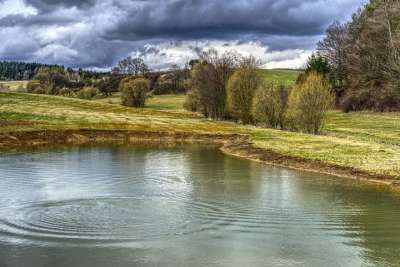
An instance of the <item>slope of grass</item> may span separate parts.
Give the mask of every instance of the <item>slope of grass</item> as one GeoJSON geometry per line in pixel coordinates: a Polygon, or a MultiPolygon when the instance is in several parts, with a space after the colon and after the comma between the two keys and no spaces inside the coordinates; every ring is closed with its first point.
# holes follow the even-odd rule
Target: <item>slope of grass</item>
{"type": "Polygon", "coordinates": [[[8,87],[9,89],[9,91],[15,91],[21,87],[26,88],[28,81],[0,81],[0,84],[2,84],[8,87]]]}
{"type": "Polygon", "coordinates": [[[162,96],[152,99],[153,103],[149,102],[148,108],[138,109],[124,107],[118,104],[110,104],[105,101],[90,101],[52,96],[12,93],[0,93],[0,133],[18,132],[53,129],[97,129],[118,130],[165,131],[169,132],[184,131],[199,133],[229,133],[246,134],[250,136],[255,146],[271,150],[283,155],[294,156],[306,159],[317,160],[341,166],[349,167],[379,175],[388,175],[400,177],[400,113],[354,113],[344,114],[336,111],[329,114],[326,135],[318,136],[239,125],[228,122],[218,122],[207,120],[196,114],[183,111],[180,107],[183,96],[162,96]]]}
{"type": "Polygon", "coordinates": [[[271,69],[267,69],[263,70],[260,70],[264,78],[267,82],[270,82],[278,84],[283,84],[287,86],[292,85],[296,82],[297,78],[301,72],[302,71],[295,70],[291,70],[271,69]]]}
{"type": "MultiPolygon", "coordinates": [[[[146,108],[149,108],[161,110],[183,110],[183,104],[185,100],[185,95],[155,95],[146,100],[146,108]]],[[[117,104],[121,104],[120,93],[116,93],[112,96],[107,98],[103,98],[95,100],[93,100],[100,103],[117,104]]]]}

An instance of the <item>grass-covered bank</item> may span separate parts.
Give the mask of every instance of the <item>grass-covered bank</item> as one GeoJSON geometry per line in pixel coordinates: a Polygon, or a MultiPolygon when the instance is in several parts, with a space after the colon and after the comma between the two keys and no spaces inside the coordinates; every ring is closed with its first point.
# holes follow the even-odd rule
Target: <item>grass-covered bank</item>
{"type": "Polygon", "coordinates": [[[293,85],[296,81],[298,77],[303,71],[299,70],[279,69],[264,69],[260,71],[263,77],[266,81],[271,83],[282,84],[286,86],[288,86],[293,85]]]}
{"type": "MultiPolygon", "coordinates": [[[[347,170],[347,176],[361,176],[380,179],[398,179],[400,175],[400,113],[351,113],[331,112],[328,117],[327,129],[325,135],[319,136],[239,125],[229,122],[221,122],[206,120],[197,114],[187,112],[173,108],[177,101],[181,101],[184,96],[167,97],[162,101],[163,96],[158,96],[157,104],[151,105],[150,100],[147,108],[139,109],[128,108],[115,104],[110,104],[106,101],[99,102],[52,96],[14,93],[0,93],[0,134],[4,137],[16,135],[22,136],[33,132],[77,130],[102,130],[115,131],[181,133],[222,135],[223,134],[243,134],[249,136],[253,144],[253,148],[273,153],[276,157],[281,156],[280,162],[265,157],[265,161],[270,161],[285,166],[293,164],[293,160],[304,161],[305,169],[316,169],[324,167],[323,172],[346,175],[335,170],[335,166],[343,170],[347,170]]],[[[2,144],[7,147],[7,142],[2,144]]]]}

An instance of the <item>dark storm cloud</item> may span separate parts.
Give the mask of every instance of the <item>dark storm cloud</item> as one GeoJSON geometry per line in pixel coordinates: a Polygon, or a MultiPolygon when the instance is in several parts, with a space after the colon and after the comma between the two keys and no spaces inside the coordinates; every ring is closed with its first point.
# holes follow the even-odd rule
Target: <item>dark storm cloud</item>
{"type": "Polygon", "coordinates": [[[43,12],[45,12],[53,10],[54,8],[65,7],[87,8],[94,5],[96,1],[97,0],[24,0],[27,4],[32,6],[43,12]]]}
{"type": "Polygon", "coordinates": [[[77,18],[65,17],[55,16],[51,14],[46,15],[40,14],[42,15],[30,16],[25,16],[17,14],[18,15],[9,15],[5,17],[0,19],[0,27],[17,27],[15,26],[24,27],[29,27],[34,25],[37,26],[43,26],[43,27],[51,25],[67,25],[79,21],[77,18]]]}
{"type": "Polygon", "coordinates": [[[251,42],[256,42],[258,46],[268,47],[269,52],[289,50],[310,50],[321,37],[326,27],[335,20],[343,20],[356,10],[362,0],[125,0],[0,0],[4,11],[0,8],[0,36],[13,36],[0,42],[0,60],[5,59],[41,61],[52,63],[66,64],[75,67],[111,67],[118,60],[130,53],[153,58],[159,57],[168,57],[180,61],[179,53],[196,55],[211,45],[213,41],[222,42],[221,47],[239,46],[251,42]],[[170,53],[165,49],[166,45],[175,51],[170,53]],[[19,10],[18,4],[24,6],[19,10]],[[193,45],[192,41],[200,41],[193,45]]]}
{"type": "Polygon", "coordinates": [[[147,1],[139,5],[131,4],[126,5],[127,14],[108,32],[107,37],[113,39],[135,40],[139,39],[150,38],[154,36],[192,38],[230,38],[238,34],[249,33],[260,35],[315,35],[323,33],[324,29],[335,19],[341,19],[343,11],[336,8],[335,1],[297,0],[252,0],[248,1],[238,0],[177,0],[173,1],[147,1]]]}

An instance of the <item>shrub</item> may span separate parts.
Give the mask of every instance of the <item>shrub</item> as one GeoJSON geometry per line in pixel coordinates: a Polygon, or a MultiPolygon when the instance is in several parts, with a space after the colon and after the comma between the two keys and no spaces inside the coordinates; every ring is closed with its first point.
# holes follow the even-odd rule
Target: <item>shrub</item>
{"type": "Polygon", "coordinates": [[[39,87],[35,89],[31,92],[34,94],[46,94],[47,92],[47,90],[43,87],[39,87]]]}
{"type": "Polygon", "coordinates": [[[148,91],[149,91],[150,83],[147,79],[141,78],[135,79],[129,78],[125,78],[127,79],[122,80],[120,84],[120,87],[122,104],[126,106],[137,107],[144,107],[148,91]]]}
{"type": "Polygon", "coordinates": [[[186,95],[184,104],[184,108],[189,111],[194,112],[199,112],[201,111],[201,107],[200,98],[198,92],[195,90],[190,90],[186,95]]]}
{"type": "Polygon", "coordinates": [[[243,61],[239,67],[234,73],[228,82],[227,88],[228,94],[228,106],[230,113],[234,118],[239,119],[242,123],[247,124],[253,122],[252,111],[253,101],[253,97],[255,92],[260,86],[262,82],[262,79],[258,70],[256,61],[252,58],[248,58],[243,61]]]}
{"type": "Polygon", "coordinates": [[[260,87],[255,94],[253,106],[253,117],[256,123],[261,123],[273,128],[284,128],[284,115],[286,107],[287,101],[287,91],[288,89],[283,86],[277,86],[273,84],[268,84],[270,85],[260,87]]]}
{"type": "Polygon", "coordinates": [[[334,104],[334,95],[329,85],[328,81],[318,74],[312,72],[308,74],[303,83],[296,85],[290,94],[288,101],[288,105],[287,116],[289,124],[292,130],[295,130],[313,134],[319,134],[323,128],[327,112],[334,104]]]}
{"type": "Polygon", "coordinates": [[[60,93],[58,94],[66,97],[72,97],[74,94],[73,90],[72,90],[68,88],[63,88],[60,90],[59,91],[58,93],[60,93]]]}
{"type": "Polygon", "coordinates": [[[92,99],[98,94],[98,90],[96,88],[90,87],[84,87],[84,88],[78,91],[77,93],[77,97],[81,99],[91,100],[92,99]]]}
{"type": "Polygon", "coordinates": [[[44,90],[44,94],[46,90],[44,85],[40,83],[40,82],[36,80],[31,80],[33,81],[29,81],[27,85],[27,89],[26,89],[28,93],[34,93],[34,91],[44,90]]]}
{"type": "Polygon", "coordinates": [[[213,48],[202,54],[198,63],[194,65],[190,75],[190,79],[188,83],[191,89],[195,89],[198,93],[202,108],[201,111],[205,117],[219,120],[226,119],[228,116],[226,104],[227,104],[227,90],[226,86],[229,79],[237,65],[237,55],[232,52],[228,52],[221,55],[213,48]]]}

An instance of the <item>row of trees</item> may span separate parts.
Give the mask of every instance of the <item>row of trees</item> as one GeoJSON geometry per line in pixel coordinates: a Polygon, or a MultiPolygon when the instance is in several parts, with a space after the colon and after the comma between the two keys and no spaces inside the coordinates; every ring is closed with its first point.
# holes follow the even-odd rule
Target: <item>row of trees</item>
{"type": "Polygon", "coordinates": [[[326,38],[318,44],[318,55],[328,62],[329,72],[327,76],[333,86],[342,108],[347,111],[368,109],[378,111],[400,111],[400,0],[371,0],[364,8],[354,15],[351,22],[343,24],[335,23],[328,28],[326,38]]]}
{"type": "MultiPolygon", "coordinates": [[[[28,84],[26,90],[28,93],[45,94],[69,96],[86,96],[82,98],[88,98],[87,95],[93,95],[93,91],[107,95],[110,93],[110,85],[115,81],[109,74],[103,73],[96,73],[87,71],[67,69],[66,70],[61,66],[54,66],[50,67],[42,67],[28,84]],[[89,91],[91,91],[91,94],[82,94],[89,91]],[[86,89],[80,93],[79,93],[82,89],[86,89]],[[95,88],[91,90],[87,88],[95,88]]],[[[117,90],[118,86],[117,84],[115,90],[117,90]]]]}
{"type": "Polygon", "coordinates": [[[75,74],[75,80],[85,80],[94,79],[98,79],[109,74],[105,72],[97,72],[88,70],[84,70],[80,68],[77,70],[70,68],[66,68],[61,65],[51,65],[36,63],[15,62],[9,61],[0,61],[0,80],[8,81],[27,80],[31,80],[43,69],[47,69],[62,70],[70,76],[75,74]],[[77,79],[76,76],[80,77],[77,79]]]}
{"type": "Polygon", "coordinates": [[[95,92],[104,96],[109,96],[119,91],[119,86],[121,81],[126,78],[135,77],[143,77],[149,80],[150,91],[154,94],[186,93],[187,86],[186,81],[189,75],[189,67],[181,68],[175,64],[169,71],[155,72],[151,72],[145,62],[140,58],[135,58],[129,57],[120,61],[117,66],[110,72],[93,72],[81,69],[75,70],[70,68],[66,69],[62,66],[43,66],[38,69],[28,85],[27,91],[31,93],[50,94],[56,95],[59,94],[66,96],[79,96],[78,92],[84,88],[88,91],[95,92]],[[87,88],[95,88],[90,90],[87,88]]]}
{"type": "Polygon", "coordinates": [[[266,84],[259,71],[259,63],[254,57],[243,57],[231,52],[220,55],[214,50],[209,50],[201,55],[199,62],[194,65],[189,81],[191,88],[186,97],[185,108],[191,111],[201,112],[206,117],[218,120],[232,120],[246,124],[259,124],[274,128],[293,130],[316,134],[321,132],[327,112],[333,105],[335,97],[326,78],[316,70],[306,72],[293,88],[287,88],[282,85],[266,84]]]}
{"type": "Polygon", "coordinates": [[[48,65],[36,63],[11,62],[7,61],[1,61],[0,64],[0,80],[10,81],[15,80],[29,80],[33,78],[39,71],[42,68],[58,68],[61,66],[53,65],[48,65]]]}

